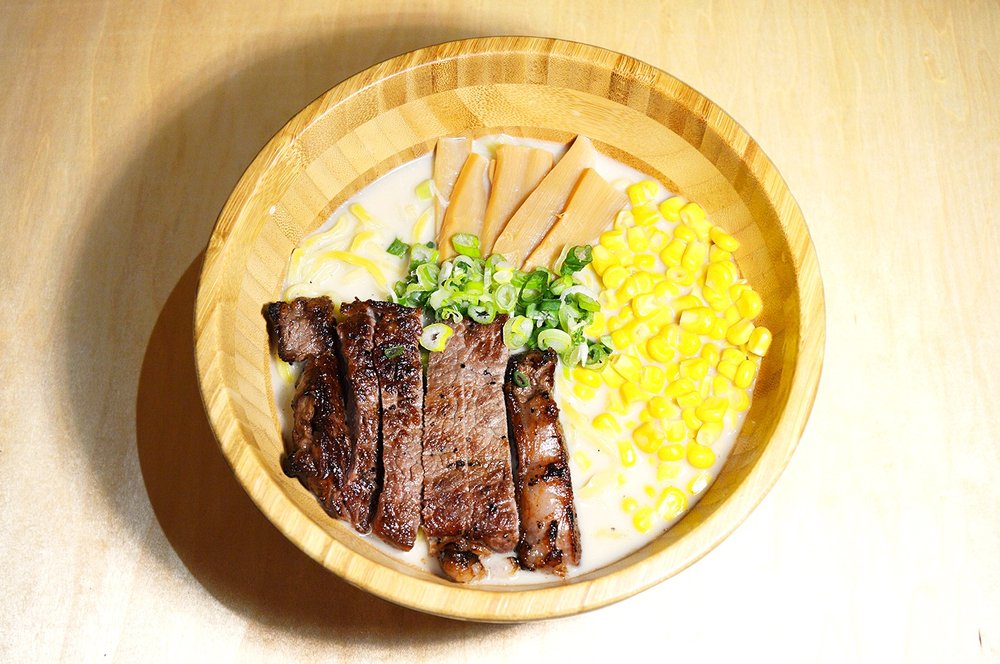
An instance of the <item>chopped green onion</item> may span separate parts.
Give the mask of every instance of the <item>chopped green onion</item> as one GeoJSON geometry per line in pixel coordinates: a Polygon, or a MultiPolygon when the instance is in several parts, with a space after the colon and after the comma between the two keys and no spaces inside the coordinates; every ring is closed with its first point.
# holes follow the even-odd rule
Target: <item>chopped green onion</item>
{"type": "Polygon", "coordinates": [[[592,262],[592,248],[588,245],[583,245],[579,246],[575,246],[568,250],[560,268],[559,273],[564,276],[571,275],[592,262]]]}
{"type": "Polygon", "coordinates": [[[439,352],[444,350],[449,339],[453,335],[454,331],[450,326],[442,323],[434,323],[424,328],[419,341],[422,347],[433,352],[439,352]]]}
{"type": "Polygon", "coordinates": [[[390,254],[400,257],[404,256],[409,248],[409,246],[396,237],[386,250],[390,254]]]}
{"type": "Polygon", "coordinates": [[[474,235],[466,233],[459,233],[452,236],[451,241],[454,250],[460,255],[478,258],[480,257],[480,239],[474,235]]]}
{"type": "Polygon", "coordinates": [[[383,353],[386,358],[391,359],[400,356],[404,351],[404,346],[396,344],[398,345],[391,345],[385,347],[383,353]]]}
{"type": "Polygon", "coordinates": [[[496,317],[496,307],[491,303],[487,302],[476,305],[473,305],[468,308],[468,314],[469,318],[478,323],[483,324],[491,323],[496,317]]]}
{"type": "Polygon", "coordinates": [[[548,271],[543,268],[538,268],[530,274],[521,289],[520,298],[521,302],[528,303],[537,302],[542,298],[545,289],[548,285],[549,275],[548,271]]]}
{"type": "Polygon", "coordinates": [[[572,341],[570,335],[562,330],[553,328],[544,330],[539,333],[537,339],[538,347],[543,350],[551,349],[558,353],[561,353],[568,349],[572,341]]]}
{"type": "Polygon", "coordinates": [[[598,301],[582,293],[578,293],[576,296],[576,301],[579,308],[585,311],[596,312],[600,310],[600,305],[598,301]]]}
{"type": "Polygon", "coordinates": [[[503,338],[505,345],[509,348],[519,348],[525,346],[531,338],[531,334],[534,326],[532,320],[524,316],[515,316],[508,319],[503,327],[503,338]]]}
{"type": "Polygon", "coordinates": [[[516,306],[518,296],[517,291],[511,284],[502,284],[495,292],[493,296],[495,301],[496,307],[499,312],[505,313],[509,313],[513,312],[516,306]]]}
{"type": "Polygon", "coordinates": [[[527,375],[517,369],[513,374],[513,381],[517,387],[527,387],[530,385],[530,381],[527,376],[527,375]]]}
{"type": "Polygon", "coordinates": [[[440,269],[436,263],[426,263],[418,266],[415,271],[415,275],[417,280],[417,284],[424,289],[429,290],[436,286],[440,269]]]}
{"type": "Polygon", "coordinates": [[[428,263],[436,263],[438,256],[438,252],[433,242],[429,242],[425,244],[416,244],[411,246],[411,268],[417,265],[428,263]]]}

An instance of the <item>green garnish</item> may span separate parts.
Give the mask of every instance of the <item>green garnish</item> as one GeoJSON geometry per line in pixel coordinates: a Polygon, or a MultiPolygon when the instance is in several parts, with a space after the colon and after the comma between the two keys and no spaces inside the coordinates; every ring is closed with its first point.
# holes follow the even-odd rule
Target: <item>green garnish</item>
{"type": "Polygon", "coordinates": [[[530,385],[530,382],[527,376],[522,371],[516,370],[513,374],[513,380],[516,386],[521,387],[526,387],[530,385]]]}
{"type": "Polygon", "coordinates": [[[404,351],[404,347],[401,345],[393,345],[385,347],[383,352],[385,357],[391,359],[400,356],[404,351]]]}
{"type": "Polygon", "coordinates": [[[396,237],[386,250],[390,254],[400,257],[404,256],[409,246],[396,237]]]}

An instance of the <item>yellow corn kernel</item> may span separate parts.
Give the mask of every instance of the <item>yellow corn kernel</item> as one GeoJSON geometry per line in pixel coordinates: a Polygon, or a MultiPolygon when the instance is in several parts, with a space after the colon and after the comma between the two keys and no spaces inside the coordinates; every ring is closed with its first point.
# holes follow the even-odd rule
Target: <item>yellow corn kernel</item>
{"type": "Polygon", "coordinates": [[[700,241],[693,241],[688,244],[682,257],[681,266],[690,271],[696,271],[704,265],[708,256],[708,246],[704,243],[700,241]]]}
{"type": "Polygon", "coordinates": [[[772,342],[772,333],[765,327],[759,326],[754,328],[747,342],[746,346],[749,351],[755,355],[761,357],[765,356],[772,342]]]}
{"type": "Polygon", "coordinates": [[[625,349],[632,345],[634,340],[634,336],[631,331],[625,328],[614,330],[611,334],[611,339],[614,349],[620,351],[625,349]]]}
{"type": "Polygon", "coordinates": [[[628,276],[628,271],[623,267],[619,265],[615,265],[608,268],[602,275],[602,280],[606,289],[615,289],[619,288],[628,276]]]}
{"type": "Polygon", "coordinates": [[[725,291],[719,291],[707,286],[703,289],[702,296],[714,312],[722,313],[732,304],[725,291]]]}
{"type": "Polygon", "coordinates": [[[747,343],[754,328],[753,323],[746,319],[744,319],[728,327],[726,335],[726,339],[731,343],[737,346],[747,343]]]}
{"type": "Polygon", "coordinates": [[[680,290],[677,285],[670,282],[665,279],[655,285],[653,294],[658,298],[662,299],[675,297],[679,294],[680,290]]]}
{"type": "Polygon", "coordinates": [[[729,269],[726,268],[727,263],[721,262],[711,262],[706,271],[705,282],[707,286],[720,292],[725,294],[728,300],[728,292],[729,286],[731,286],[735,279],[729,269]]]}
{"type": "Polygon", "coordinates": [[[699,428],[696,438],[698,444],[705,446],[710,446],[716,443],[721,436],[723,429],[723,424],[716,422],[706,422],[703,426],[699,428]]]}
{"type": "Polygon", "coordinates": [[[667,280],[679,286],[691,286],[695,281],[697,277],[697,273],[688,270],[682,267],[676,266],[678,267],[669,267],[666,272],[666,276],[667,280]]]}
{"type": "Polygon", "coordinates": [[[637,226],[642,227],[651,227],[663,219],[655,207],[651,205],[642,205],[632,209],[632,215],[637,226]]]}
{"type": "Polygon", "coordinates": [[[696,357],[680,361],[679,366],[680,372],[682,376],[690,379],[696,383],[702,380],[706,377],[710,367],[709,362],[702,357],[696,357]]]}
{"type": "Polygon", "coordinates": [[[697,474],[691,481],[688,488],[690,493],[693,495],[699,494],[709,486],[712,480],[711,475],[704,471],[697,474]]]}
{"type": "Polygon", "coordinates": [[[639,423],[646,423],[651,421],[655,418],[648,412],[648,408],[642,410],[639,414],[639,423]]]}
{"type": "Polygon", "coordinates": [[[658,395],[651,398],[647,407],[652,415],[657,418],[664,419],[670,419],[679,417],[681,411],[674,405],[670,399],[663,396],[658,395]]]}
{"type": "Polygon", "coordinates": [[[622,501],[621,507],[626,513],[630,513],[634,512],[638,509],[639,505],[638,501],[634,498],[629,496],[630,497],[625,497],[622,501]]]}
{"type": "Polygon", "coordinates": [[[672,308],[677,312],[681,312],[690,309],[697,308],[703,306],[702,301],[697,296],[690,294],[676,298],[672,304],[672,308]]]}
{"type": "Polygon", "coordinates": [[[743,293],[752,288],[747,283],[734,283],[730,288],[730,297],[733,302],[737,302],[743,293]]]}
{"type": "Polygon", "coordinates": [[[573,454],[573,459],[582,472],[587,472],[591,468],[592,464],[588,455],[583,450],[579,450],[573,454]]]}
{"type": "Polygon", "coordinates": [[[656,264],[656,258],[650,254],[640,254],[634,257],[634,264],[636,268],[643,270],[651,270],[655,268],[656,264]]]}
{"type": "Polygon", "coordinates": [[[617,230],[622,230],[626,229],[634,224],[634,219],[632,213],[626,209],[622,209],[617,214],[613,223],[613,228],[617,230]]]}
{"type": "Polygon", "coordinates": [[[656,310],[644,321],[655,333],[659,333],[665,326],[672,323],[674,316],[674,312],[671,307],[658,303],[656,310]]]}
{"type": "Polygon", "coordinates": [[[698,236],[696,232],[688,226],[680,225],[675,228],[673,234],[675,239],[681,240],[686,243],[690,243],[698,240],[698,236]]]}
{"type": "Polygon", "coordinates": [[[734,379],[737,369],[739,365],[736,363],[727,361],[722,359],[717,366],[718,373],[731,381],[734,379]]]}
{"type": "Polygon", "coordinates": [[[736,300],[736,304],[742,317],[748,320],[752,320],[758,316],[762,311],[763,305],[760,295],[751,289],[748,289],[741,294],[738,300],[736,300]]]}
{"type": "Polygon", "coordinates": [[[623,354],[617,354],[611,361],[611,365],[621,376],[630,381],[636,382],[640,381],[642,365],[636,358],[623,354]]]}
{"type": "Polygon", "coordinates": [[[664,368],[668,384],[681,378],[678,363],[673,361],[665,363],[664,368]]]}
{"type": "Polygon", "coordinates": [[[733,387],[731,380],[721,375],[717,375],[713,377],[712,384],[712,394],[716,396],[726,397],[728,398],[733,387]]]}
{"type": "Polygon", "coordinates": [[[685,198],[679,196],[675,196],[665,200],[659,204],[659,212],[669,221],[674,222],[680,221],[680,210],[688,203],[685,198]]]}
{"type": "Polygon", "coordinates": [[[586,385],[580,384],[576,384],[573,389],[575,394],[581,399],[586,401],[592,399],[596,394],[595,389],[586,385]]]}
{"type": "Polygon", "coordinates": [[[629,301],[641,292],[635,274],[626,278],[618,289],[617,294],[618,299],[623,302],[629,301]]]}
{"type": "Polygon", "coordinates": [[[617,389],[624,383],[625,379],[608,363],[600,372],[601,376],[606,384],[613,389],[617,389]]]}
{"type": "Polygon", "coordinates": [[[701,419],[697,417],[695,406],[689,406],[682,409],[682,419],[687,426],[692,432],[698,430],[704,423],[701,419]]]}
{"type": "Polygon", "coordinates": [[[660,252],[667,246],[670,240],[669,236],[664,232],[658,228],[652,228],[649,232],[649,237],[650,249],[654,252],[660,252]]]}
{"type": "Polygon", "coordinates": [[[654,512],[650,507],[645,507],[636,511],[633,517],[633,524],[636,530],[642,533],[646,533],[652,528],[654,512]]]}
{"type": "Polygon", "coordinates": [[[690,378],[685,377],[676,380],[667,385],[663,391],[663,395],[672,398],[676,399],[681,396],[695,391],[696,387],[694,383],[690,378]]]}
{"type": "Polygon", "coordinates": [[[623,267],[631,267],[634,261],[634,254],[626,249],[627,250],[616,251],[612,253],[617,263],[623,267]]]}
{"type": "Polygon", "coordinates": [[[638,384],[631,382],[626,382],[620,389],[622,399],[625,404],[630,404],[644,400],[646,396],[644,392],[638,384]]]}
{"type": "Polygon", "coordinates": [[[720,350],[718,346],[707,342],[702,348],[699,355],[708,362],[709,367],[715,367],[720,359],[720,350]]]}
{"type": "Polygon", "coordinates": [[[731,348],[726,348],[721,352],[720,359],[722,361],[738,364],[747,358],[745,353],[739,349],[730,347],[731,348]]]}
{"type": "Polygon", "coordinates": [[[657,465],[657,481],[661,483],[669,479],[675,479],[680,473],[680,468],[679,464],[665,461],[660,461],[657,465]]]}
{"type": "MultiPolygon", "coordinates": [[[[699,391],[695,390],[682,395],[681,395],[675,399],[677,403],[682,409],[694,408],[701,404],[703,399],[699,391]]],[[[682,411],[682,418],[683,416],[683,410],[682,411]]]]}
{"type": "Polygon", "coordinates": [[[632,335],[634,345],[642,346],[647,339],[653,336],[654,332],[649,326],[647,321],[635,320],[630,323],[623,329],[632,335]]]}
{"type": "Polygon", "coordinates": [[[710,232],[710,236],[713,243],[717,245],[721,249],[728,252],[735,252],[740,246],[739,241],[720,227],[714,226],[710,232]]]}
{"type": "Polygon", "coordinates": [[[716,458],[714,452],[708,447],[695,442],[689,442],[687,446],[687,461],[694,467],[700,469],[706,469],[711,467],[715,462],[716,458]]]}
{"type": "Polygon", "coordinates": [[[709,258],[710,262],[728,262],[732,260],[732,253],[724,251],[714,244],[709,248],[709,258]]]}
{"type": "Polygon", "coordinates": [[[744,360],[738,367],[732,380],[735,386],[742,389],[748,388],[752,383],[756,375],[756,364],[750,360],[744,360]]]}
{"type": "Polygon", "coordinates": [[[697,226],[706,220],[706,212],[701,206],[694,202],[690,202],[682,207],[679,213],[681,221],[686,224],[692,226],[697,226]]]}
{"type": "Polygon", "coordinates": [[[684,440],[687,436],[687,426],[683,420],[677,419],[671,419],[664,426],[667,440],[672,443],[678,443],[684,440]]]}
{"type": "Polygon", "coordinates": [[[699,306],[688,309],[683,309],[680,316],[679,323],[682,328],[696,334],[705,334],[710,330],[714,322],[715,318],[714,312],[708,307],[699,306]]]}
{"type": "Polygon", "coordinates": [[[729,327],[723,318],[716,318],[711,329],[709,331],[707,335],[712,339],[717,340],[724,340],[729,327]]]}
{"type": "Polygon", "coordinates": [[[669,241],[660,253],[660,258],[667,267],[676,267],[681,265],[681,261],[687,245],[683,240],[678,239],[674,239],[669,241]]]}
{"type": "Polygon", "coordinates": [[[572,376],[576,381],[592,388],[599,388],[602,382],[600,374],[593,370],[581,367],[577,367],[572,370],[572,376]]]}
{"type": "Polygon", "coordinates": [[[662,336],[654,336],[647,341],[645,347],[647,352],[653,360],[660,362],[668,362],[673,358],[675,351],[662,336]]]}
{"type": "Polygon", "coordinates": [[[630,228],[626,232],[626,236],[629,248],[634,252],[641,252],[646,251],[649,247],[649,242],[647,232],[639,226],[630,228]]]}
{"type": "MultiPolygon", "coordinates": [[[[659,448],[657,452],[657,457],[663,461],[678,461],[684,458],[686,451],[684,445],[678,444],[669,444],[659,448]]],[[[680,422],[682,428],[684,423],[680,422]]]]}
{"type": "Polygon", "coordinates": [[[701,341],[697,335],[687,330],[681,329],[680,333],[680,337],[678,345],[678,349],[683,355],[690,356],[696,355],[700,351],[701,345],[701,341]]]}
{"type": "Polygon", "coordinates": [[[737,306],[731,304],[724,312],[723,318],[725,321],[727,327],[737,322],[742,319],[737,306]]]}
{"type": "Polygon", "coordinates": [[[665,439],[664,433],[652,422],[646,422],[637,427],[633,433],[633,440],[638,448],[642,451],[648,453],[655,453],[663,443],[665,439]]]}
{"type": "Polygon", "coordinates": [[[742,390],[733,390],[730,398],[732,409],[739,412],[746,411],[750,405],[750,398],[746,391],[742,390]]]}
{"type": "Polygon", "coordinates": [[[618,390],[610,391],[608,395],[607,409],[612,413],[620,415],[625,415],[628,409],[622,399],[618,390]]]}
{"type": "Polygon", "coordinates": [[[711,396],[711,382],[707,380],[703,380],[698,383],[698,391],[701,396],[703,400],[711,396]]]}
{"type": "Polygon", "coordinates": [[[636,452],[630,440],[621,440],[618,444],[620,459],[623,466],[630,467],[636,463],[636,452]]]}
{"type": "Polygon", "coordinates": [[[608,330],[606,317],[603,312],[598,311],[594,315],[594,319],[584,330],[585,334],[593,338],[598,338],[606,334],[608,330]]]}
{"type": "Polygon", "coordinates": [[[640,385],[643,390],[652,394],[656,394],[663,390],[666,384],[665,372],[662,367],[651,365],[643,367],[640,385]]]}
{"type": "Polygon", "coordinates": [[[613,252],[627,249],[628,245],[626,239],[625,232],[621,230],[612,230],[603,232],[599,239],[599,243],[607,249],[613,252]]]}
{"type": "Polygon", "coordinates": [[[592,266],[597,274],[601,275],[609,268],[617,264],[617,261],[613,254],[604,246],[598,244],[592,248],[592,266]]]}
{"type": "Polygon", "coordinates": [[[687,497],[682,490],[675,487],[669,487],[662,492],[656,504],[656,510],[661,519],[668,521],[675,518],[684,512],[688,505],[687,497]]]}
{"type": "Polygon", "coordinates": [[[644,182],[638,182],[627,187],[626,192],[633,207],[639,206],[649,202],[651,196],[648,190],[644,185],[644,182]]]}
{"type": "Polygon", "coordinates": [[[654,285],[651,273],[644,271],[640,271],[633,276],[638,293],[643,294],[652,292],[654,285]]]}
{"type": "Polygon", "coordinates": [[[695,413],[699,419],[707,423],[721,423],[729,404],[727,399],[720,397],[708,397],[697,407],[695,413]]]}

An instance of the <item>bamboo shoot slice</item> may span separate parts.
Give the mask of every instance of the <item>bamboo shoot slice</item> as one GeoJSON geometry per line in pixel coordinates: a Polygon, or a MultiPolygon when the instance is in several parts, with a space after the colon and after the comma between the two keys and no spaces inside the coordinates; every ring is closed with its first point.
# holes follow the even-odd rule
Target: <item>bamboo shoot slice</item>
{"type": "Polygon", "coordinates": [[[471,142],[470,138],[438,138],[435,150],[432,175],[436,191],[434,202],[435,212],[435,236],[439,234],[445,212],[450,200],[457,178],[471,151],[471,142]]]}
{"type": "Polygon", "coordinates": [[[489,161],[478,153],[471,153],[467,159],[455,183],[449,204],[445,212],[438,238],[439,253],[442,259],[447,259],[456,255],[451,242],[451,237],[458,233],[467,233],[480,237],[482,230],[482,225],[487,205],[488,193],[486,182],[486,173],[489,161]]]}
{"type": "Polygon", "coordinates": [[[583,136],[578,136],[570,148],[512,216],[494,244],[492,252],[503,254],[514,266],[520,266],[524,260],[537,246],[553,225],[557,217],[565,208],[568,200],[583,170],[595,165],[596,151],[590,140],[583,136]]]}
{"type": "Polygon", "coordinates": [[[581,245],[591,243],[603,230],[610,227],[615,217],[628,203],[626,195],[612,186],[593,170],[588,168],[584,171],[572,193],[565,211],[530,255],[525,262],[524,269],[529,270],[541,266],[551,269],[565,246],[581,245]]]}
{"type": "Polygon", "coordinates": [[[481,240],[483,256],[491,253],[494,243],[512,216],[551,169],[553,164],[553,156],[548,150],[508,144],[503,144],[496,148],[495,171],[491,178],[493,184],[484,220],[481,240]]]}

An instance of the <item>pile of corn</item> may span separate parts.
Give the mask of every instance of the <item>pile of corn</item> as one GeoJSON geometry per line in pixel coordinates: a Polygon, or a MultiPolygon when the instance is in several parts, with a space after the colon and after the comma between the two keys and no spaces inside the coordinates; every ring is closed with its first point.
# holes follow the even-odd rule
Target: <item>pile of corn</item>
{"type": "MultiPolygon", "coordinates": [[[[627,187],[631,208],[620,213],[613,229],[603,233],[593,251],[593,268],[603,284],[602,310],[586,333],[594,337],[609,335],[616,353],[601,371],[576,368],[570,374],[573,393],[583,402],[605,397],[605,411],[593,418],[591,425],[601,436],[614,442],[623,472],[641,462],[655,465],[657,485],[645,485],[640,495],[625,495],[621,503],[639,532],[649,531],[657,521],[671,521],[686,509],[690,498],[702,492],[712,480],[710,471],[718,462],[713,447],[727,426],[734,427],[742,412],[747,410],[759,365],[773,338],[768,328],[753,325],[762,310],[762,299],[741,277],[731,254],[740,246],[735,238],[708,220],[702,207],[675,196],[655,205],[659,184],[646,180],[627,187]],[[685,487],[674,486],[685,462],[696,471],[685,487]]],[[[583,450],[573,456],[579,466],[591,465],[583,450]]]]}

